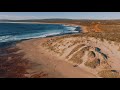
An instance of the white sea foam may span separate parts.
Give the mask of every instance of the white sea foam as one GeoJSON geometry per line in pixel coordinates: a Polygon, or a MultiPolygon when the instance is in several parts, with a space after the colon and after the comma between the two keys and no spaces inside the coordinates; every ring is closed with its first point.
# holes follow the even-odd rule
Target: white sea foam
{"type": "Polygon", "coordinates": [[[0,36],[0,41],[3,41],[12,37],[12,35],[8,35],[4,36],[0,36]]]}
{"type": "Polygon", "coordinates": [[[57,33],[48,33],[40,35],[38,33],[34,34],[23,35],[19,35],[17,36],[18,35],[14,36],[10,35],[4,36],[0,36],[0,42],[4,42],[15,41],[26,39],[30,39],[35,38],[45,37],[53,35],[57,35],[61,33],[59,32],[55,32],[57,33]]]}
{"type": "Polygon", "coordinates": [[[53,30],[49,30],[46,32],[33,33],[29,34],[15,35],[10,35],[0,36],[0,42],[6,42],[13,41],[17,41],[27,39],[37,38],[50,36],[55,35],[63,34],[68,33],[76,33],[79,31],[75,31],[76,27],[72,26],[66,26],[64,31],[63,33],[61,29],[60,31],[58,30],[59,31],[55,30],[51,31],[53,30]]]}
{"type": "Polygon", "coordinates": [[[75,27],[71,26],[67,26],[66,29],[72,31],[73,31],[77,28],[75,27]]]}

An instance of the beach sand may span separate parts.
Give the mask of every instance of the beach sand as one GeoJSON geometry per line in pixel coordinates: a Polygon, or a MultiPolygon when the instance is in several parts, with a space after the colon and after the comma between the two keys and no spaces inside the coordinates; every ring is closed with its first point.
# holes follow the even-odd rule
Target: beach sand
{"type": "MultiPolygon", "coordinates": [[[[119,44],[115,42],[111,42],[111,43],[107,40],[106,39],[102,40],[99,38],[97,38],[93,37],[94,33],[89,35],[90,34],[85,32],[101,32],[101,29],[99,28],[99,24],[91,25],[91,26],[75,24],[59,23],[52,23],[55,24],[62,24],[72,26],[80,26],[82,32],[77,34],[68,35],[52,36],[44,38],[32,39],[22,41],[16,44],[16,46],[11,49],[0,49],[0,54],[3,50],[7,55],[0,55],[0,62],[1,60],[0,69],[0,77],[11,77],[15,78],[15,77],[19,78],[23,77],[24,78],[103,78],[120,78],[120,54],[119,49],[120,45],[119,44]],[[95,63],[94,62],[92,68],[84,63],[91,60],[92,61],[99,60],[99,66],[98,64],[93,69],[93,66],[97,64],[95,63]],[[87,54],[91,52],[92,50],[92,58],[87,54]],[[100,54],[97,50],[96,52],[96,48],[100,49],[101,53],[100,54]],[[83,49],[84,49],[84,54],[79,52],[83,49]],[[91,47],[89,49],[85,49],[87,47],[91,47]],[[107,55],[107,59],[103,59],[106,57],[107,55]],[[80,60],[82,60],[82,63],[80,63],[80,60]],[[85,44],[82,46],[80,45],[85,44]],[[99,73],[100,71],[101,75],[99,73]]],[[[34,22],[35,24],[38,23],[43,24],[43,22],[34,22]]],[[[50,23],[44,23],[47,24],[52,24],[50,23]]],[[[96,36],[97,37],[97,34],[95,34],[96,36]]]]}
{"type": "Polygon", "coordinates": [[[30,73],[34,73],[35,72],[39,73],[41,71],[48,73],[48,79],[49,77],[52,78],[96,78],[97,76],[87,71],[82,68],[78,67],[74,67],[73,65],[69,63],[64,60],[63,60],[59,57],[53,52],[48,51],[47,49],[42,46],[42,42],[43,43],[47,40],[52,38],[43,38],[39,39],[33,39],[25,41],[22,42],[17,44],[17,47],[21,49],[21,52],[24,52],[25,54],[24,58],[26,58],[31,61],[38,64],[38,66],[35,66],[31,69],[26,70],[30,73]]]}

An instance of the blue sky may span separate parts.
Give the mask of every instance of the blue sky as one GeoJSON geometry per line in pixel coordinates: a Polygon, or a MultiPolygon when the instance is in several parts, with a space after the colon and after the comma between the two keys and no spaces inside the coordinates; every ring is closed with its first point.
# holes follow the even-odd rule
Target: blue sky
{"type": "Polygon", "coordinates": [[[0,12],[0,19],[41,19],[56,18],[61,18],[76,19],[120,19],[120,12],[0,12]]]}

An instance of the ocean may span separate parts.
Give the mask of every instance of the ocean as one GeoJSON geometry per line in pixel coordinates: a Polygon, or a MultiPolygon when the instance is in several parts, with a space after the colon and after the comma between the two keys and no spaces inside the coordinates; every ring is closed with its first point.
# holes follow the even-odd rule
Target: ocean
{"type": "Polygon", "coordinates": [[[73,33],[77,33],[80,31],[76,30],[76,27],[74,26],[66,26],[62,24],[40,24],[24,23],[0,23],[0,48],[7,47],[13,44],[14,44],[19,41],[29,39],[43,37],[47,37],[53,35],[69,34],[73,33]]]}

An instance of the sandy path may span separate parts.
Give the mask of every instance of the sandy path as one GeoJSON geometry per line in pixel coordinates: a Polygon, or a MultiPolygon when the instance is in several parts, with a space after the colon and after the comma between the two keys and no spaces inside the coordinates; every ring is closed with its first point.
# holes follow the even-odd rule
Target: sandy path
{"type": "Polygon", "coordinates": [[[64,78],[96,78],[96,76],[91,73],[90,73],[79,67],[73,67],[73,65],[63,60],[62,60],[58,57],[52,52],[50,52],[41,46],[42,42],[43,42],[47,39],[31,39],[33,40],[24,41],[16,45],[23,50],[24,53],[25,51],[25,57],[32,61],[41,65],[42,65],[42,68],[40,67],[38,67],[36,71],[38,71],[42,69],[44,71],[48,72],[51,76],[51,77],[64,78]]]}

